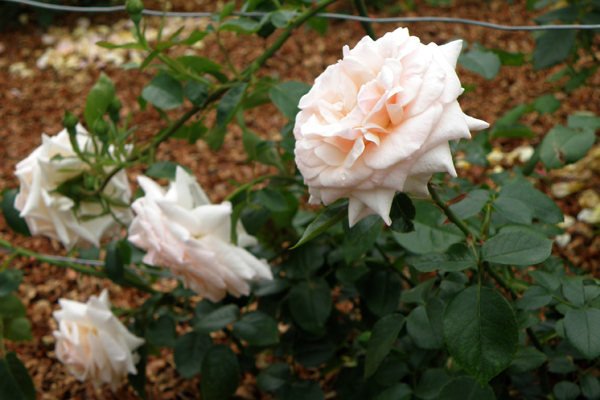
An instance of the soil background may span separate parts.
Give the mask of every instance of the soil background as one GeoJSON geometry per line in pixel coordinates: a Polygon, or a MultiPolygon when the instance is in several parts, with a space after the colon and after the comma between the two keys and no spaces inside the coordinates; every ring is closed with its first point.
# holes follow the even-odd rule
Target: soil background
{"type": "MultiPolygon", "coordinates": [[[[131,112],[140,138],[148,137],[167,125],[150,105],[144,113],[138,108],[137,97],[153,75],[153,71],[122,70],[111,64],[90,66],[80,70],[37,69],[36,62],[46,48],[43,38],[47,30],[36,24],[31,10],[23,7],[24,16],[17,28],[0,32],[0,190],[19,187],[13,174],[15,165],[41,144],[40,133],[54,135],[62,129],[61,120],[65,108],[82,119],[86,95],[103,71],[115,82],[118,95],[124,105],[122,117],[131,112]],[[21,75],[13,66],[21,62],[31,73],[21,75]]],[[[136,308],[147,296],[133,289],[121,288],[105,280],[84,276],[72,271],[18,257],[8,268],[23,269],[26,277],[17,293],[27,307],[34,337],[33,342],[7,343],[8,350],[16,351],[27,367],[41,399],[135,399],[132,390],[125,385],[114,395],[106,388],[94,390],[90,384],[77,382],[55,358],[52,331],[57,326],[51,315],[61,297],[85,302],[89,296],[108,287],[113,305],[119,308],[136,308]]],[[[596,75],[588,81],[589,85],[567,94],[556,90],[556,84],[548,83],[547,78],[563,67],[559,66],[535,73],[532,64],[528,63],[521,67],[505,67],[491,82],[458,66],[457,70],[463,86],[471,85],[475,88],[460,98],[461,107],[466,114],[491,123],[517,104],[530,102],[542,94],[553,93],[561,102],[561,108],[552,115],[529,114],[523,120],[538,135],[533,139],[494,140],[493,146],[506,153],[520,145],[539,143],[540,138],[557,123],[566,124],[567,116],[576,111],[590,111],[600,116],[600,93],[594,86],[600,85],[600,76],[596,75]]],[[[330,20],[328,33],[324,37],[309,29],[300,28],[258,74],[286,80],[300,80],[311,84],[324,69],[342,57],[342,45],[354,46],[366,33],[358,22],[330,20]]],[[[247,165],[239,131],[231,127],[222,150],[213,153],[202,140],[191,146],[182,141],[172,141],[162,144],[156,158],[162,161],[172,160],[188,166],[214,202],[220,201],[235,187],[232,182],[244,182],[268,170],[247,165]]],[[[509,25],[533,25],[532,18],[540,13],[526,10],[526,1],[516,0],[510,4],[506,1],[454,0],[451,7],[437,7],[420,0],[410,3],[391,2],[380,11],[370,10],[375,16],[452,16],[509,25]]],[[[423,43],[434,42],[442,44],[455,38],[480,43],[486,47],[531,54],[534,47],[533,34],[525,32],[507,32],[466,25],[427,22],[405,24],[411,34],[419,37],[423,43]]],[[[150,356],[147,372],[148,399],[200,399],[197,379],[186,381],[176,373],[171,352],[163,348],[160,357],[150,356]]],[[[597,273],[600,246],[588,227],[573,229],[573,243],[559,252],[579,267],[597,273]]],[[[281,128],[287,121],[271,104],[248,112],[246,118],[249,128],[266,139],[277,139],[281,128]]],[[[235,66],[242,67],[263,51],[274,38],[226,36],[225,45],[235,66]]],[[[66,255],[59,243],[42,237],[24,238],[14,234],[0,217],[0,238],[44,254],[66,255]]],[[[71,31],[77,28],[80,17],[90,18],[91,26],[112,25],[128,16],[124,13],[107,14],[64,14],[55,18],[54,25],[71,31]]],[[[172,11],[219,11],[222,2],[173,0],[172,11]]],[[[242,378],[236,397],[242,399],[267,399],[273,396],[260,393],[255,386],[255,377],[248,374],[242,378]]],[[[319,377],[318,371],[309,369],[301,373],[318,379],[328,399],[338,398],[332,388],[336,376],[319,377]]],[[[195,53],[221,62],[225,61],[216,43],[210,39],[195,53]]],[[[557,200],[566,215],[576,215],[580,208],[576,194],[557,200]]],[[[486,178],[486,168],[474,166],[459,173],[479,183],[486,178]]],[[[396,24],[374,24],[377,37],[400,26],[396,24]]],[[[147,9],[161,10],[166,5],[156,0],[145,1],[147,9]]],[[[549,176],[538,187],[549,193],[550,184],[561,178],[549,176]]],[[[584,186],[598,191],[598,176],[594,173],[584,186]]],[[[328,11],[349,12],[349,3],[342,1],[328,11]]],[[[143,171],[139,168],[128,172],[134,188],[135,176],[143,171]]],[[[0,263],[8,256],[0,253],[0,263]]]]}

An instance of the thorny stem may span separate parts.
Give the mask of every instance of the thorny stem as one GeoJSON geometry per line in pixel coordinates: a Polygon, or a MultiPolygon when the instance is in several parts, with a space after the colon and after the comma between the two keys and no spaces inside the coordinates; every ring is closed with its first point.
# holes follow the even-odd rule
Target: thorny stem
{"type": "Polygon", "coordinates": [[[475,240],[479,239],[467,226],[460,218],[458,218],[445,202],[442,200],[437,192],[433,187],[432,183],[430,181],[428,184],[428,189],[431,196],[434,201],[442,210],[447,217],[452,222],[468,237],[473,236],[475,240]]]}
{"type": "Polygon", "coordinates": [[[402,272],[400,268],[391,263],[382,247],[377,243],[374,243],[374,246],[378,251],[381,255],[385,262],[387,264],[399,274],[400,278],[407,282],[411,287],[415,287],[417,285],[416,284],[412,279],[408,277],[402,272]]]}
{"type": "Polygon", "coordinates": [[[216,36],[216,40],[218,45],[225,57],[229,70],[235,75],[238,80],[242,77],[241,76],[238,71],[234,66],[230,59],[228,51],[225,48],[220,38],[220,36],[218,31],[217,29],[216,36]]]}
{"type": "Polygon", "coordinates": [[[486,210],[484,220],[482,226],[481,224],[480,236],[483,237],[487,237],[489,229],[489,226],[491,218],[491,214],[492,206],[489,202],[486,206],[486,210]]]}
{"type": "MultiPolygon", "coordinates": [[[[96,277],[108,279],[108,276],[103,272],[94,268],[88,267],[81,265],[64,261],[56,260],[26,249],[21,247],[14,246],[9,242],[4,240],[0,240],[0,245],[13,254],[36,259],[37,261],[44,262],[64,268],[69,268],[75,271],[89,275],[96,276],[96,277]]],[[[125,278],[125,285],[130,286],[143,291],[151,293],[157,293],[157,291],[145,285],[143,285],[137,282],[131,281],[125,278]]]]}
{"type": "Polygon", "coordinates": [[[288,177],[277,175],[265,175],[255,179],[252,181],[242,185],[238,187],[225,198],[225,201],[229,201],[236,197],[240,193],[245,191],[262,182],[266,180],[273,179],[277,179],[290,181],[292,183],[297,183],[296,179],[292,177],[288,177]]]}
{"type": "MultiPolygon", "coordinates": [[[[354,0],[354,5],[358,12],[360,16],[365,17],[369,17],[367,8],[364,0],[354,0]]],[[[376,40],[377,38],[371,23],[367,21],[360,21],[363,28],[367,34],[371,39],[376,40]]]]}
{"type": "MultiPolygon", "coordinates": [[[[480,240],[473,232],[472,233],[463,221],[455,215],[449,207],[440,197],[430,182],[428,184],[428,188],[432,198],[436,204],[440,207],[449,220],[455,224],[467,237],[471,237],[475,240],[480,240]]],[[[513,288],[509,284],[501,275],[490,266],[488,262],[482,262],[478,267],[478,271],[482,268],[506,291],[512,295],[515,299],[520,294],[513,288]]],[[[550,393],[550,389],[547,374],[547,362],[540,367],[540,382],[544,393],[546,394],[550,393]]],[[[539,340],[531,328],[527,328],[526,331],[529,338],[534,347],[539,351],[543,351],[543,347],[539,340]]]]}
{"type": "Polygon", "coordinates": [[[6,260],[5,260],[0,269],[0,272],[4,272],[9,264],[17,257],[18,257],[18,255],[17,253],[14,253],[10,254],[6,260]]]}
{"type": "MultiPolygon", "coordinates": [[[[242,73],[240,77],[233,81],[226,84],[222,85],[209,95],[202,105],[193,107],[189,110],[181,117],[167,130],[162,134],[156,137],[154,141],[147,147],[141,151],[139,155],[133,154],[127,158],[126,162],[132,162],[138,160],[140,156],[154,150],[163,142],[176,132],[181,126],[194,115],[222,97],[227,91],[229,87],[232,87],[239,83],[250,81],[253,75],[269,58],[275,54],[291,35],[291,33],[314,15],[329,5],[334,3],[339,0],[323,0],[322,2],[306,10],[295,19],[289,23],[287,27],[264,53],[252,62],[242,73]]],[[[94,193],[95,194],[102,192],[112,177],[118,173],[124,166],[120,165],[112,170],[105,178],[102,184],[94,193]]],[[[146,41],[140,33],[140,40],[146,41]]]]}

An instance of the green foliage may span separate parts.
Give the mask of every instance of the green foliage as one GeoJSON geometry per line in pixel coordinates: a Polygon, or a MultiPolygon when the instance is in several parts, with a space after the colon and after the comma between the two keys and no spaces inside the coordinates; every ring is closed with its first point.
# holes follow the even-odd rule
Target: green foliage
{"type": "Polygon", "coordinates": [[[100,77],[87,96],[84,113],[86,124],[90,130],[94,125],[95,121],[106,113],[115,95],[115,87],[113,83],[107,75],[103,73],[101,73],[100,77]]]}
{"type": "Polygon", "coordinates": [[[552,169],[560,168],[566,164],[574,163],[583,157],[588,151],[595,141],[594,131],[590,129],[574,129],[560,125],[556,125],[544,138],[540,146],[540,158],[545,167],[549,170],[552,169]]]}
{"type": "Polygon", "coordinates": [[[229,398],[236,391],[238,384],[238,376],[240,372],[239,366],[236,354],[228,347],[224,345],[215,345],[209,349],[204,356],[201,367],[201,378],[202,398],[208,400],[220,400],[229,398]]]}
{"type": "Polygon", "coordinates": [[[499,293],[488,288],[472,286],[458,293],[449,303],[444,314],[443,325],[444,338],[449,352],[454,358],[457,363],[483,385],[511,364],[517,350],[518,338],[518,330],[516,318],[510,305],[499,293]]]}
{"type": "Polygon", "coordinates": [[[17,190],[11,189],[4,192],[2,199],[2,208],[3,214],[7,224],[11,229],[20,234],[26,236],[30,236],[30,232],[25,219],[19,216],[19,211],[14,208],[15,197],[17,196],[17,190]]]}
{"type": "Polygon", "coordinates": [[[32,380],[25,366],[13,351],[5,354],[3,359],[0,359],[0,397],[13,400],[37,400],[37,394],[32,380]]]}
{"type": "Polygon", "coordinates": [[[159,74],[143,89],[141,96],[145,101],[152,104],[158,108],[168,110],[177,108],[183,105],[184,97],[184,92],[182,83],[168,74],[159,74]]]}
{"type": "Polygon", "coordinates": [[[282,113],[286,117],[291,120],[295,119],[296,115],[299,111],[298,105],[300,98],[306,94],[310,90],[311,86],[302,82],[294,81],[288,81],[277,84],[270,89],[269,92],[270,97],[274,104],[282,113]]]}
{"type": "Polygon", "coordinates": [[[459,57],[458,61],[462,66],[471,71],[479,74],[485,77],[489,82],[500,72],[501,64],[499,56],[492,52],[486,52],[479,49],[474,49],[466,52],[459,57]]]}
{"type": "MultiPolygon", "coordinates": [[[[120,239],[106,245],[105,268],[94,271],[120,285],[134,284],[153,293],[141,308],[133,311],[131,330],[148,340],[139,352],[138,375],[129,375],[131,385],[143,399],[147,354],[156,354],[159,346],[172,348],[177,372],[187,380],[199,374],[202,399],[227,399],[236,393],[241,372],[257,375],[257,388],[281,400],[326,398],[317,380],[306,379],[304,367],[318,372],[315,376],[335,376],[338,396],[345,400],[404,400],[503,399],[516,393],[519,398],[600,399],[600,381],[586,369],[600,357],[600,282],[551,255],[553,237],[565,231],[555,225],[564,220],[560,207],[539,189],[534,171],[539,160],[547,170],[561,168],[583,158],[596,141],[600,118],[585,113],[569,115],[566,126],[557,125],[544,135],[528,165],[477,179],[433,177],[430,199],[397,192],[391,205],[389,228],[374,214],[348,226],[348,201],[338,201],[320,210],[305,205],[306,187],[294,166],[294,126],[300,100],[312,87],[300,81],[279,82],[277,78],[256,72],[266,59],[257,58],[244,69],[235,70],[228,58],[225,66],[205,57],[187,55],[173,58],[168,50],[176,46],[190,46],[218,31],[267,37],[277,30],[298,31],[298,17],[320,6],[307,1],[277,1],[245,0],[241,11],[267,11],[266,17],[235,17],[236,2],[227,3],[213,18],[214,25],[180,39],[182,29],[150,46],[134,26],[136,42],[119,45],[100,43],[101,47],[142,50],[147,54],[139,69],[158,70],[137,99],[142,109],[152,103],[168,126],[142,145],[119,117],[121,106],[112,81],[103,73],[87,97],[84,113],[85,124],[104,144],[92,154],[80,154],[92,171],[78,176],[56,190],[80,201],[84,198],[105,205],[99,189],[113,169],[145,165],[145,176],[173,180],[178,163],[172,161],[154,162],[158,146],[166,139],[183,139],[182,146],[204,139],[212,151],[220,150],[229,131],[240,132],[247,163],[271,167],[270,176],[259,176],[248,182],[230,182],[236,189],[226,199],[232,204],[231,225],[242,223],[246,231],[257,238],[257,244],[247,249],[259,258],[268,260],[274,280],[248,281],[249,287],[239,298],[228,296],[218,303],[198,299],[194,292],[181,284],[172,292],[156,293],[152,287],[162,266],[146,266],[138,273],[130,273],[129,264],[142,264],[143,252],[120,239]],[[270,132],[261,132],[246,112],[272,103],[289,122],[281,129],[281,140],[274,140],[270,132]],[[189,110],[177,120],[171,110],[185,107],[189,110]],[[546,372],[553,374],[549,387],[546,372]]],[[[596,72],[597,65],[581,66],[580,57],[595,50],[592,32],[549,31],[535,34],[536,47],[532,55],[488,49],[477,43],[457,60],[465,68],[491,81],[505,68],[516,68],[532,62],[536,71],[568,61],[569,66],[550,79],[555,93],[575,90],[596,72]]],[[[451,145],[467,163],[488,167],[487,156],[501,138],[503,144],[536,137],[528,122],[531,118],[560,111],[562,97],[547,92],[511,108],[488,131],[451,145]]],[[[24,276],[20,270],[3,269],[0,273],[0,313],[3,337],[14,342],[32,338],[24,305],[15,294],[24,276]]],[[[31,379],[13,352],[0,361],[0,398],[35,399],[31,379]]],[[[536,23],[596,23],[600,4],[569,1],[568,7],[555,8],[537,18],[536,23]]],[[[14,208],[15,190],[6,191],[1,205],[8,225],[18,233],[29,234],[28,226],[14,208]]],[[[327,19],[313,18],[306,23],[322,35],[327,28],[327,19]]],[[[225,263],[234,270],[238,261],[224,254],[225,263]]],[[[541,9],[552,3],[544,0],[529,5],[541,9]]],[[[236,244],[240,231],[232,231],[231,240],[236,244]]],[[[68,114],[71,129],[78,118],[68,114]]]]}
{"type": "Polygon", "coordinates": [[[370,337],[366,355],[365,368],[365,378],[368,378],[375,373],[392,348],[394,342],[405,323],[406,319],[402,315],[396,314],[391,314],[381,319],[373,326],[373,330],[370,337]]]}

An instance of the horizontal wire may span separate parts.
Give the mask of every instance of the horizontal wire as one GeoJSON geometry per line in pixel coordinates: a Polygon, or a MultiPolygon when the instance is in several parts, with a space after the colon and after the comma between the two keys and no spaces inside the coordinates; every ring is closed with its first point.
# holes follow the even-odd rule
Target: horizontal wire
{"type": "MultiPolygon", "coordinates": [[[[446,17],[433,17],[429,16],[423,17],[366,17],[333,13],[317,13],[315,17],[363,22],[378,23],[410,23],[433,22],[464,24],[505,31],[582,30],[587,30],[600,29],[600,24],[580,25],[567,24],[534,26],[515,26],[505,25],[460,18],[446,17]]],[[[125,6],[94,7],[87,7],[67,6],[43,3],[30,0],[2,0],[2,1],[28,5],[39,8],[61,11],[91,13],[100,13],[125,11],[125,6]]],[[[207,12],[164,12],[153,10],[143,10],[141,14],[153,16],[207,18],[214,14],[207,12]]],[[[234,12],[233,15],[247,17],[261,17],[270,13],[264,12],[234,12]]]]}
{"type": "MultiPolygon", "coordinates": [[[[38,254],[48,260],[71,263],[81,265],[97,266],[105,268],[105,263],[102,261],[59,256],[43,254],[38,254]]],[[[149,269],[138,267],[128,266],[123,267],[131,272],[140,272],[165,278],[169,278],[174,279],[181,280],[181,278],[174,275],[167,271],[157,271],[149,269]]],[[[9,248],[4,247],[0,247],[0,251],[7,253],[14,253],[14,250],[9,248]]]]}

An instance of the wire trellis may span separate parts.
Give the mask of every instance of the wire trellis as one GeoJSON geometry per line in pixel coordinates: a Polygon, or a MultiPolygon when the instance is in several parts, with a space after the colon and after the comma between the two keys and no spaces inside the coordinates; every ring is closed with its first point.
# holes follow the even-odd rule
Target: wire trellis
{"type": "MultiPolygon", "coordinates": [[[[411,23],[434,22],[449,23],[471,25],[497,30],[510,31],[539,31],[562,30],[591,30],[600,29],[600,24],[579,25],[571,24],[544,25],[538,26],[512,26],[461,18],[425,16],[421,17],[367,17],[333,13],[317,13],[315,17],[373,23],[411,23]]],[[[87,7],[67,6],[43,3],[31,0],[3,0],[1,1],[16,3],[46,9],[69,12],[96,13],[104,13],[125,11],[125,6],[96,7],[87,7]]],[[[214,14],[207,12],[164,12],[153,10],[143,10],[141,14],[152,16],[180,17],[189,18],[205,18],[210,17],[214,14]]],[[[246,17],[261,17],[270,13],[264,12],[234,12],[232,15],[246,17]]]]}

